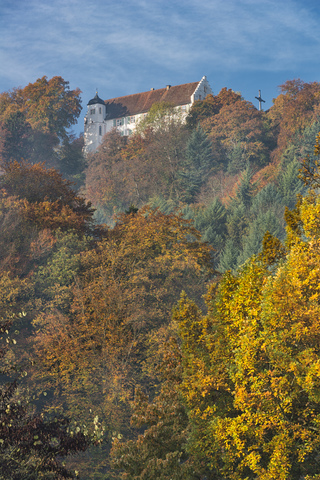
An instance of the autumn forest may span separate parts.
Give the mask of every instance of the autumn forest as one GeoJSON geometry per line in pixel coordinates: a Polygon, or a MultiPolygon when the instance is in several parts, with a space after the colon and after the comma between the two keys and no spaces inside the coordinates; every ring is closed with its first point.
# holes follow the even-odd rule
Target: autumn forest
{"type": "Polygon", "coordinates": [[[81,90],[72,90],[62,77],[44,78],[0,95],[0,478],[11,480],[57,480],[77,478],[97,480],[320,480],[320,83],[290,80],[279,87],[279,94],[268,111],[261,111],[229,88],[194,103],[186,119],[169,103],[155,104],[130,137],[121,136],[115,129],[105,136],[98,150],[86,157],[83,153],[83,137],[71,133],[81,113],[81,90]]]}

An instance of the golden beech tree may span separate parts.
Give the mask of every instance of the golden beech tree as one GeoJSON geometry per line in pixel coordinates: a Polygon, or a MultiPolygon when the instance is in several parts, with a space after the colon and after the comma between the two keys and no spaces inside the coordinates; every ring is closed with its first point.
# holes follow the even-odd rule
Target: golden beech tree
{"type": "Polygon", "coordinates": [[[308,196],[299,200],[293,213],[287,212],[287,236],[286,249],[268,235],[264,244],[265,251],[257,258],[252,258],[234,275],[227,271],[219,283],[210,287],[206,298],[209,314],[203,315],[193,302],[183,297],[175,315],[180,326],[184,370],[181,391],[187,405],[192,426],[190,449],[197,456],[207,462],[216,478],[273,480],[318,479],[320,474],[319,454],[320,450],[320,280],[320,197],[312,184],[308,196]]]}

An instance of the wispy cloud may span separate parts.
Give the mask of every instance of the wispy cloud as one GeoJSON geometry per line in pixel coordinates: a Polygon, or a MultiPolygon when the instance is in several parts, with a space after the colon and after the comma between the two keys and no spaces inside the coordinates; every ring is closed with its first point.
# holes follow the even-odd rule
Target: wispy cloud
{"type": "Polygon", "coordinates": [[[154,83],[150,86],[158,87],[157,81],[162,84],[164,78],[180,76],[181,81],[197,80],[200,74],[218,71],[235,75],[241,72],[267,72],[288,71],[301,68],[317,59],[320,44],[319,17],[319,8],[311,1],[306,5],[304,0],[192,0],[119,0],[50,0],[4,0],[0,6],[0,60],[2,67],[0,77],[0,90],[28,83],[43,75],[60,75],[80,86],[104,84],[106,89],[112,87],[115,94],[134,91],[147,81],[154,83]]]}
{"type": "MultiPolygon", "coordinates": [[[[160,1],[146,2],[142,0],[133,1],[93,1],[75,0],[67,2],[55,0],[49,3],[42,0],[32,0],[25,3],[17,2],[3,6],[4,13],[2,22],[1,57],[12,67],[15,61],[28,72],[32,68],[40,71],[44,65],[52,65],[57,62],[77,65],[86,64],[88,69],[98,66],[95,62],[110,62],[110,68],[117,68],[117,63],[124,61],[148,62],[152,65],[173,69],[183,67],[188,68],[195,62],[201,62],[211,58],[219,68],[253,68],[259,58],[264,58],[263,69],[284,68],[283,62],[304,62],[314,56],[319,46],[320,36],[317,21],[299,2],[272,0],[259,2],[248,0],[188,0],[176,2],[160,1]]],[[[3,74],[10,75],[10,69],[6,68],[3,74]]]]}

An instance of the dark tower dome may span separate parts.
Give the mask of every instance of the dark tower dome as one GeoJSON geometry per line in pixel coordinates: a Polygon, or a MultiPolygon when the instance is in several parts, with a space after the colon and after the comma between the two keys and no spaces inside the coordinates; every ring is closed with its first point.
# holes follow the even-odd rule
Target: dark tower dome
{"type": "Polygon", "coordinates": [[[94,98],[89,101],[87,105],[89,105],[100,104],[105,105],[105,102],[98,96],[98,92],[96,92],[96,94],[94,98]]]}

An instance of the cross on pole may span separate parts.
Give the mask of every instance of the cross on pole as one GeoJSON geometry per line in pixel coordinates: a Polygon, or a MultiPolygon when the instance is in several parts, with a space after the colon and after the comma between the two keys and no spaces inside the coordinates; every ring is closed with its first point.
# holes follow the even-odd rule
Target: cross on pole
{"type": "Polygon", "coordinates": [[[263,102],[264,103],[266,102],[262,99],[261,94],[261,90],[259,90],[259,97],[255,97],[259,102],[259,111],[263,110],[262,109],[261,103],[263,102]]]}

